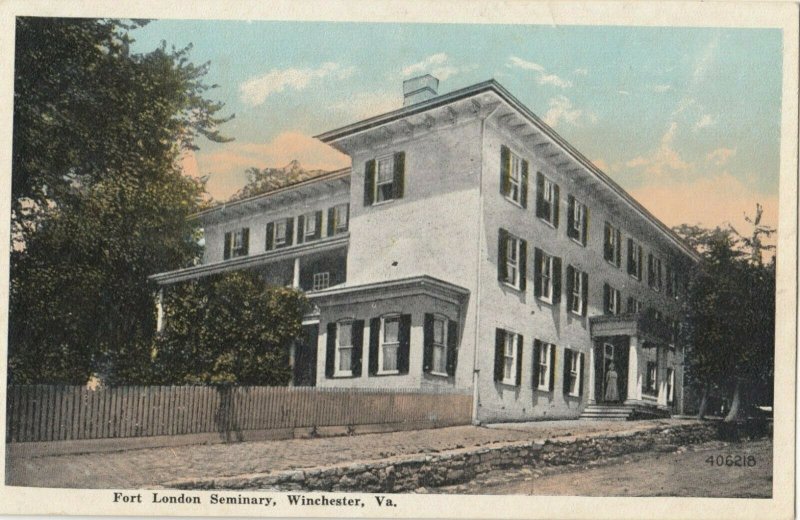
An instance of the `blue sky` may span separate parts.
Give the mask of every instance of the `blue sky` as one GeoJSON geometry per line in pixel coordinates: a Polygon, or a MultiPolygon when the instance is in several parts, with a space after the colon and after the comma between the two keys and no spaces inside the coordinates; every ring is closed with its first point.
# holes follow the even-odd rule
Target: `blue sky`
{"type": "Polygon", "coordinates": [[[281,166],[295,158],[308,168],[335,168],[349,165],[348,158],[311,139],[313,135],[401,106],[401,80],[427,72],[439,77],[442,94],[493,77],[669,225],[687,222],[715,225],[726,221],[737,222],[760,201],[765,207],[765,219],[777,223],[782,51],[781,31],[774,29],[747,29],[504,25],[198,21],[162,20],[135,31],[136,51],[152,50],[162,39],[177,46],[193,43],[193,62],[211,61],[207,82],[221,85],[210,96],[226,103],[226,111],[237,115],[223,130],[236,141],[222,145],[200,142],[201,150],[186,160],[187,173],[210,175],[209,190],[216,199],[224,199],[245,183],[245,167],[281,166]]]}

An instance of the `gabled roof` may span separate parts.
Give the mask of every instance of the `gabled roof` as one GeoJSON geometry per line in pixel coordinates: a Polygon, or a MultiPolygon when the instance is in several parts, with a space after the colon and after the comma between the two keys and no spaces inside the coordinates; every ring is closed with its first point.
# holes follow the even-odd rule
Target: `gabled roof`
{"type": "Polygon", "coordinates": [[[595,178],[610,189],[619,199],[664,234],[670,242],[695,262],[699,262],[700,256],[676,234],[643,206],[612,179],[589,160],[528,108],[512,95],[508,90],[495,80],[492,79],[417,103],[314,136],[329,145],[343,138],[367,131],[398,120],[487,92],[494,93],[515,110],[582,166],[595,178]]]}

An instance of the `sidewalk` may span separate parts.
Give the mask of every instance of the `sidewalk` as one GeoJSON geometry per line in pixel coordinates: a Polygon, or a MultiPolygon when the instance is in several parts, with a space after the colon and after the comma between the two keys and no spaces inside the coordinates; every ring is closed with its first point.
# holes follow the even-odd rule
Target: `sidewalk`
{"type": "Polygon", "coordinates": [[[159,487],[168,482],[180,479],[233,476],[259,472],[309,468],[353,462],[375,461],[397,456],[440,452],[513,441],[554,439],[568,440],[580,437],[592,437],[615,433],[641,431],[669,425],[688,424],[685,420],[665,419],[661,420],[626,422],[581,421],[553,421],[491,425],[487,427],[462,426],[437,429],[323,438],[235,443],[132,450],[119,452],[53,456],[10,458],[7,450],[6,477],[7,485],[65,488],[136,488],[159,487]]]}

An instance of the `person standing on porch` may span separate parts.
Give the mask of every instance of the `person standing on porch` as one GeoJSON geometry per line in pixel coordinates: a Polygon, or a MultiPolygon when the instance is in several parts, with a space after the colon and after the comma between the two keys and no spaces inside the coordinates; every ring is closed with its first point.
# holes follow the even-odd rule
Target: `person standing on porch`
{"type": "Polygon", "coordinates": [[[609,368],[606,374],[606,378],[605,395],[605,401],[619,401],[618,384],[618,376],[613,363],[609,363],[609,368]]]}

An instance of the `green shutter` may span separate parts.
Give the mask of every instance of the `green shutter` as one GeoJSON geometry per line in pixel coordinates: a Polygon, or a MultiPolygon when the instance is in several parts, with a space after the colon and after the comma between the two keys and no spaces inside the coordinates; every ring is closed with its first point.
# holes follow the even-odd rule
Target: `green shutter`
{"type": "Polygon", "coordinates": [[[544,206],[545,203],[543,194],[544,188],[544,177],[541,172],[537,172],[536,177],[536,206],[535,211],[537,217],[542,218],[546,217],[544,206]]]}
{"type": "Polygon", "coordinates": [[[298,225],[297,244],[302,244],[305,239],[305,216],[301,214],[298,218],[298,225]]]}
{"type": "Polygon", "coordinates": [[[574,197],[572,195],[568,195],[568,205],[567,236],[580,241],[580,237],[575,234],[574,223],[575,201],[574,197]]]}
{"type": "Polygon", "coordinates": [[[400,316],[399,331],[399,341],[397,365],[400,374],[408,374],[409,370],[410,346],[411,314],[404,314],[400,316]]]}
{"type": "Polygon", "coordinates": [[[516,356],[515,360],[516,366],[516,385],[514,386],[521,387],[522,367],[522,361],[524,341],[524,337],[521,335],[519,335],[516,356]]]}
{"type": "Polygon", "coordinates": [[[543,252],[538,248],[534,248],[534,294],[537,298],[541,296],[542,292],[542,282],[541,273],[543,258],[543,252]]]}
{"type": "Polygon", "coordinates": [[[504,229],[500,228],[498,232],[498,280],[505,282],[508,280],[507,262],[507,248],[508,234],[504,229]]]}
{"type": "Polygon", "coordinates": [[[380,330],[380,318],[372,318],[370,321],[370,333],[369,350],[368,371],[369,375],[373,376],[377,374],[378,370],[378,354],[380,330]]]}
{"type": "Polygon", "coordinates": [[[553,294],[552,296],[553,304],[559,304],[561,300],[562,284],[562,262],[561,258],[557,257],[553,257],[553,274],[552,272],[553,280],[553,294]]]}
{"type": "Polygon", "coordinates": [[[427,312],[424,316],[423,337],[423,372],[428,373],[432,371],[433,346],[434,322],[434,315],[427,312]]]}
{"type": "Polygon", "coordinates": [[[332,207],[328,209],[327,222],[327,232],[326,236],[330,237],[334,235],[335,231],[335,209],[336,208],[332,207]]]}
{"type": "Polygon", "coordinates": [[[500,328],[496,329],[495,353],[494,376],[494,381],[499,382],[503,381],[504,365],[504,344],[506,332],[500,328]]]}
{"type": "Polygon", "coordinates": [[[539,359],[541,347],[541,341],[537,339],[534,339],[533,347],[532,368],[532,388],[535,390],[538,386],[539,373],[540,369],[539,364],[539,359]]]}
{"type": "Polygon", "coordinates": [[[351,364],[353,377],[360,377],[362,373],[363,346],[364,320],[356,320],[352,322],[352,341],[353,347],[352,362],[351,364]]]}
{"type": "Polygon", "coordinates": [[[550,349],[550,376],[549,389],[552,393],[555,387],[556,359],[556,346],[551,344],[550,349]]]}
{"type": "Polygon", "coordinates": [[[582,271],[581,275],[582,279],[582,290],[583,310],[582,315],[585,316],[587,315],[589,302],[588,301],[588,293],[589,295],[588,288],[589,282],[588,277],[588,273],[582,271]]]}
{"type": "Polygon", "coordinates": [[[266,247],[264,248],[268,251],[273,249],[274,245],[274,222],[269,222],[266,227],[266,234],[265,241],[266,247]]]}
{"type": "Polygon", "coordinates": [[[325,372],[327,378],[333,378],[335,371],[335,351],[336,345],[337,323],[328,323],[327,326],[326,349],[325,372]]]}
{"type": "Polygon", "coordinates": [[[458,325],[456,321],[452,320],[448,320],[447,341],[447,357],[446,368],[448,376],[455,376],[456,366],[457,368],[459,338],[458,333],[458,325]]]}
{"type": "Polygon", "coordinates": [[[510,192],[510,151],[508,147],[504,145],[501,145],[500,164],[501,179],[500,180],[500,193],[504,196],[508,196],[510,192]]]}
{"type": "Polygon", "coordinates": [[[564,395],[569,395],[569,385],[571,373],[571,359],[573,354],[571,350],[565,347],[564,352],[564,357],[562,389],[564,395]]]}
{"type": "Polygon", "coordinates": [[[519,289],[524,292],[526,290],[527,268],[527,241],[520,239],[519,261],[518,265],[519,275],[519,289]]]}
{"type": "Polygon", "coordinates": [[[523,160],[522,163],[521,182],[521,186],[520,203],[523,208],[527,208],[528,190],[529,164],[527,160],[523,160]]]}
{"type": "Polygon", "coordinates": [[[394,155],[393,190],[394,198],[397,199],[403,198],[404,194],[405,152],[396,152],[394,155]]]}
{"type": "Polygon", "coordinates": [[[572,265],[567,265],[566,272],[565,296],[567,304],[567,310],[572,312],[572,295],[574,288],[574,269],[572,265]]]}
{"type": "Polygon", "coordinates": [[[223,259],[228,260],[231,255],[231,251],[232,233],[227,231],[224,235],[224,252],[223,259]]]}
{"type": "Polygon", "coordinates": [[[364,206],[371,206],[374,202],[375,170],[376,172],[376,162],[373,158],[365,163],[364,186],[364,206]]]}
{"type": "Polygon", "coordinates": [[[559,185],[554,183],[553,186],[553,192],[554,190],[552,205],[553,203],[553,219],[552,223],[556,230],[559,226],[560,206],[560,189],[559,185]]]}

